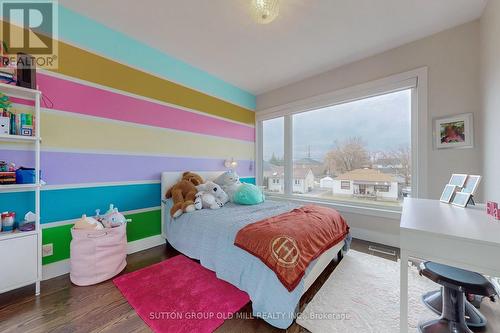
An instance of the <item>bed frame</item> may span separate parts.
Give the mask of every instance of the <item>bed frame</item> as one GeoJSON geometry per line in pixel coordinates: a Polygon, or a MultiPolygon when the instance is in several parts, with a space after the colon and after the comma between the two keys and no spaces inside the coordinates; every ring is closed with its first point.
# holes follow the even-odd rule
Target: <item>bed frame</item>
{"type": "MultiPolygon", "coordinates": [[[[333,270],[331,266],[335,267],[334,263],[340,262],[343,257],[343,251],[344,241],[342,241],[325,252],[319,257],[316,264],[304,278],[304,291],[302,295],[303,296],[307,293],[311,287],[320,276],[324,272],[328,276],[331,272],[327,272],[329,267],[333,270]]],[[[166,240],[167,247],[171,247],[167,239],[164,226],[165,206],[162,199],[165,199],[165,192],[181,178],[182,173],[178,172],[163,172],[161,175],[161,196],[162,200],[161,209],[161,223],[162,237],[166,240]]],[[[209,179],[213,179],[226,170],[220,170],[222,171],[208,172],[195,172],[198,174],[205,180],[209,179]]],[[[303,302],[302,298],[299,307],[303,302]]]]}

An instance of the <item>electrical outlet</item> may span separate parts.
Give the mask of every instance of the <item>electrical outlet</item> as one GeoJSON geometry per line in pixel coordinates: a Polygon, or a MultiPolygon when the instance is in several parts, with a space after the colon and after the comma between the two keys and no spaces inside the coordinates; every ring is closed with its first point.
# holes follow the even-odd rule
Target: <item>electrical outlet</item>
{"type": "Polygon", "coordinates": [[[53,245],[51,242],[50,244],[46,244],[42,245],[42,257],[50,256],[53,255],[53,245]]]}

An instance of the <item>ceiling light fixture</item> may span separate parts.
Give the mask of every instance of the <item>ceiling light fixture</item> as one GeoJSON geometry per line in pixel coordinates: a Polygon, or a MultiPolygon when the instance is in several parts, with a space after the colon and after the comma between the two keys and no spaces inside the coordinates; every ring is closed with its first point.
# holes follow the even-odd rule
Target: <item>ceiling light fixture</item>
{"type": "Polygon", "coordinates": [[[251,8],[252,14],[256,22],[260,24],[267,24],[271,22],[278,16],[279,12],[279,0],[251,0],[251,8]]]}

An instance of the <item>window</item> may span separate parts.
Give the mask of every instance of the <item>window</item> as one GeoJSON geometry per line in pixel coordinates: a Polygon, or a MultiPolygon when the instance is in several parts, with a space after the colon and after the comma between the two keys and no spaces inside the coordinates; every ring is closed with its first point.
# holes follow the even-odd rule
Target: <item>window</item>
{"type": "Polygon", "coordinates": [[[375,185],[374,187],[375,191],[382,192],[389,192],[390,190],[390,186],[382,185],[375,185]]]}
{"type": "Polygon", "coordinates": [[[386,94],[313,110],[293,115],[293,137],[294,177],[304,178],[312,184],[310,193],[304,189],[302,195],[317,197],[321,199],[393,206],[400,206],[403,190],[411,185],[409,162],[410,158],[410,143],[411,89],[386,94]],[[321,180],[326,177],[334,178],[332,186],[320,187],[321,180]],[[346,191],[350,190],[352,181],[354,192],[346,191]],[[377,192],[385,192],[383,196],[377,195],[377,192]],[[389,186],[394,187],[394,191],[389,191],[389,186]],[[388,186],[377,186],[382,183],[388,186]]]}
{"type": "Polygon", "coordinates": [[[283,193],[284,189],[283,185],[284,167],[284,117],[262,121],[263,140],[262,145],[263,160],[262,167],[263,171],[262,180],[264,188],[267,192],[283,193]]]}
{"type": "Polygon", "coordinates": [[[301,112],[294,111],[282,117],[263,121],[263,180],[266,187],[266,175],[270,172],[279,173],[281,182],[279,190],[267,188],[269,191],[283,193],[285,164],[290,163],[293,174],[290,178],[291,189],[289,195],[313,197],[323,201],[345,202],[350,204],[391,207],[400,207],[403,197],[411,195],[412,181],[411,131],[412,101],[413,88],[402,88],[398,91],[393,91],[351,101],[301,112]],[[285,154],[284,137],[293,138],[287,149],[288,155],[285,154]],[[284,128],[285,117],[289,117],[291,126],[284,128]]]}

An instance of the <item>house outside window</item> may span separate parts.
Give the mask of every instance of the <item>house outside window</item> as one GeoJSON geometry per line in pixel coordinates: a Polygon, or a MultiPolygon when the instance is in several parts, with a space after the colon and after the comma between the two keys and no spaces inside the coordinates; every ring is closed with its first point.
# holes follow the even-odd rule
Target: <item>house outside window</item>
{"type": "Polygon", "coordinates": [[[375,185],[374,187],[375,191],[384,192],[389,192],[390,188],[390,186],[388,185],[375,185]]]}
{"type": "MultiPolygon", "coordinates": [[[[424,119],[418,112],[418,105],[412,102],[413,97],[419,102],[417,91],[417,80],[408,79],[400,87],[386,92],[373,86],[376,93],[363,97],[366,91],[353,89],[353,98],[346,98],[346,102],[332,102],[331,106],[311,107],[306,103],[295,105],[291,103],[290,109],[272,110],[272,115],[276,114],[279,118],[268,118],[267,114],[257,118],[263,135],[258,135],[258,152],[262,168],[258,164],[258,171],[265,183],[266,175],[271,173],[279,175],[279,193],[288,196],[306,196],[308,201],[316,199],[322,202],[329,201],[364,206],[384,206],[391,210],[398,210],[405,196],[410,196],[413,189],[420,189],[412,182],[413,164],[417,164],[417,160],[412,153],[412,149],[418,149],[418,143],[412,144],[412,133],[419,128],[410,122],[417,118],[420,122],[424,119]],[[278,143],[265,142],[266,132],[280,133],[278,143]],[[280,123],[277,127],[272,125],[272,121],[280,123]],[[360,94],[358,99],[354,98],[356,91],[360,94]],[[303,107],[308,111],[299,111],[303,107]]],[[[327,98],[319,102],[311,97],[311,106],[329,102],[327,98]]]]}

